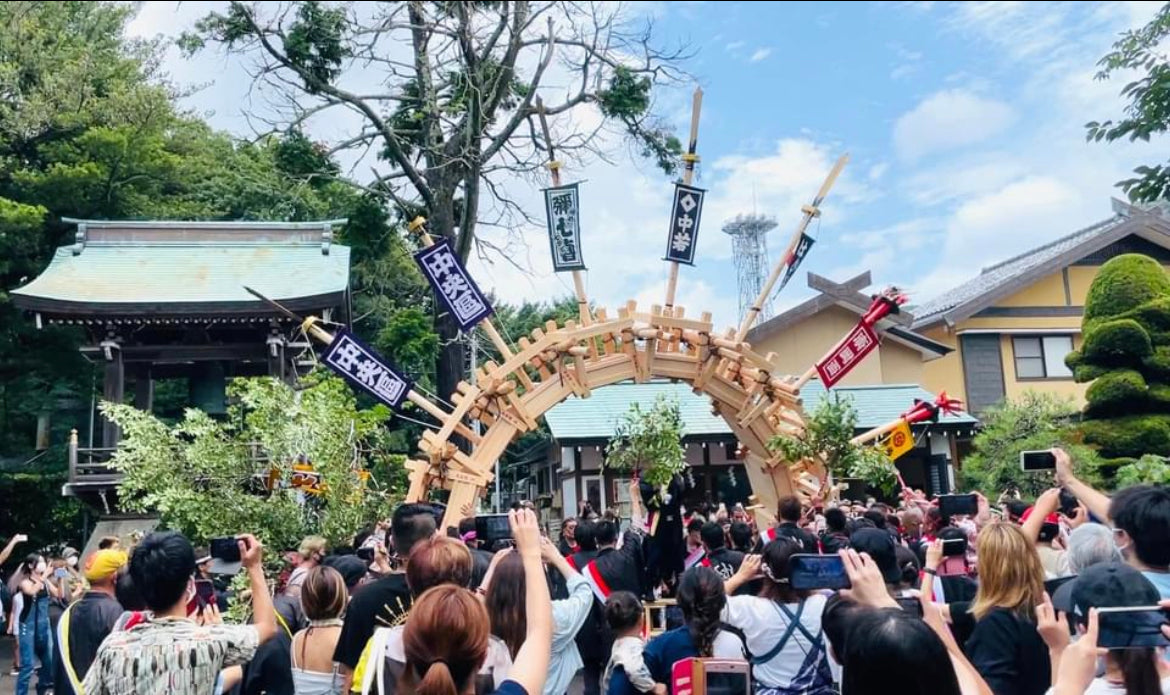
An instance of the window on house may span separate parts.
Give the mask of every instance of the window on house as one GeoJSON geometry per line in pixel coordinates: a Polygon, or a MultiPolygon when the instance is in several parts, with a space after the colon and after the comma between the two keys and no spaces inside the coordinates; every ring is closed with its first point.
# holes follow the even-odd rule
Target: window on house
{"type": "Polygon", "coordinates": [[[1073,375],[1064,362],[1066,355],[1073,350],[1071,335],[1055,335],[1053,336],[1018,336],[1013,338],[1013,344],[1016,373],[1018,379],[1040,379],[1069,378],[1073,375]]]}

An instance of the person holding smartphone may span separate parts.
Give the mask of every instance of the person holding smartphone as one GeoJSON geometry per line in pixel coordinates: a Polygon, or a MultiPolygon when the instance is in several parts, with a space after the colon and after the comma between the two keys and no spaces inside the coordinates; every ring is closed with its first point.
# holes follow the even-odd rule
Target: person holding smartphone
{"type": "MultiPolygon", "coordinates": [[[[1071,650],[1067,616],[1056,613],[1048,599],[1037,608],[1039,631],[1048,646],[1056,691],[1090,695],[1157,695],[1170,692],[1170,665],[1164,659],[1165,647],[1110,648],[1104,655],[1104,674],[1097,676],[1098,648],[1107,648],[1111,639],[1140,639],[1126,633],[1125,625],[1139,627],[1146,612],[1103,613],[1099,609],[1158,607],[1160,595],[1156,587],[1138,571],[1122,563],[1104,563],[1087,568],[1072,584],[1072,599],[1079,638],[1077,650],[1071,650]],[[1079,678],[1073,677],[1077,672],[1089,674],[1079,678]]],[[[1152,611],[1154,620],[1165,621],[1159,611],[1152,611]]]]}
{"type": "Polygon", "coordinates": [[[34,553],[27,556],[19,571],[21,578],[18,585],[23,599],[23,606],[18,618],[19,640],[21,655],[21,666],[16,686],[16,695],[27,695],[37,660],[42,664],[38,673],[37,692],[42,694],[53,689],[53,639],[50,628],[49,615],[50,598],[60,598],[60,589],[50,581],[48,564],[44,556],[34,553]]]}
{"type": "Polygon", "coordinates": [[[792,537],[781,536],[764,547],[763,555],[747,555],[736,574],[723,585],[729,597],[720,619],[744,633],[758,693],[772,691],[785,693],[797,688],[808,695],[834,693],[834,680],[829,664],[827,641],[823,634],[822,619],[827,600],[822,593],[796,590],[791,585],[791,558],[802,551],[801,543],[792,537]],[[759,596],[735,596],[736,590],[763,572],[762,587],[759,596]]]}

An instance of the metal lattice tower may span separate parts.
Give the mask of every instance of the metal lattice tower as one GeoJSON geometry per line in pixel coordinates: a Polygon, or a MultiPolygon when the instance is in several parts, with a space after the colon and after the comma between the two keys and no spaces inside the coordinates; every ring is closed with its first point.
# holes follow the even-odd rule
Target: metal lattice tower
{"type": "MultiPolygon", "coordinates": [[[[740,321],[747,314],[762,288],[770,269],[767,250],[766,234],[777,226],[775,218],[753,213],[749,215],[740,214],[725,223],[721,230],[732,237],[739,298],[739,315],[740,321]]],[[[770,297],[763,303],[758,321],[762,323],[773,315],[770,297]]]]}

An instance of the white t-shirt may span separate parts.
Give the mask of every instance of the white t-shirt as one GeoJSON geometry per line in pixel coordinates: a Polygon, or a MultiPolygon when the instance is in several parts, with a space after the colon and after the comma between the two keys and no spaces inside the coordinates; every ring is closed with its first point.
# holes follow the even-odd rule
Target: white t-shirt
{"type": "MultiPolygon", "coordinates": [[[[1124,684],[1111,683],[1103,678],[1098,678],[1093,680],[1087,689],[1085,690],[1084,695],[1125,695],[1126,691],[1124,684]]],[[[1161,690],[1164,695],[1170,695],[1170,678],[1164,678],[1161,682],[1161,690]]],[[[1053,695],[1054,689],[1050,688],[1045,695],[1053,695]]]]}
{"type": "MultiPolygon", "coordinates": [[[[776,646],[787,631],[789,621],[773,600],[752,596],[730,596],[721,617],[726,622],[744,633],[749,651],[756,657],[764,656],[776,646]]],[[[764,686],[776,688],[788,687],[798,676],[814,646],[800,629],[795,629],[782,650],[768,662],[753,666],[753,678],[764,686]]],[[[821,619],[827,600],[824,595],[817,594],[807,598],[799,621],[808,633],[815,637],[822,634],[821,619]]],[[[821,636],[822,645],[816,645],[824,659],[828,658],[827,641],[821,636]]],[[[799,604],[785,604],[786,608],[795,616],[799,604]]]]}

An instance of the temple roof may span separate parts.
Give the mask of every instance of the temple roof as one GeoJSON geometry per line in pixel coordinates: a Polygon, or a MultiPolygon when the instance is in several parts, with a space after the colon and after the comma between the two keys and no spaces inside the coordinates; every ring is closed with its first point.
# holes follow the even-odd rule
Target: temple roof
{"type": "Polygon", "coordinates": [[[10,292],[17,307],[55,317],[166,316],[200,314],[271,315],[273,310],[243,289],[246,285],[297,312],[344,305],[349,283],[350,248],[332,242],[332,228],[345,220],[296,223],[243,222],[134,222],[65,220],[78,224],[77,243],[57,249],[48,267],[31,282],[10,292]]]}

